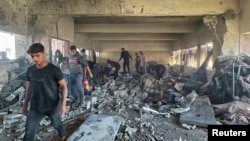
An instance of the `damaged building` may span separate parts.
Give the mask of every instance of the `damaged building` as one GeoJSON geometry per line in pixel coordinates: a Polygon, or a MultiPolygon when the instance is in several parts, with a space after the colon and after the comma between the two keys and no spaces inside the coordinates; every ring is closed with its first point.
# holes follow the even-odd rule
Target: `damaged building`
{"type": "MultiPolygon", "coordinates": [[[[90,95],[86,95],[80,107],[75,107],[71,101],[67,100],[67,112],[62,118],[67,134],[67,141],[162,141],[206,141],[208,137],[207,125],[250,125],[250,42],[249,11],[250,1],[246,0],[191,0],[187,1],[181,0],[99,0],[0,0],[0,31],[11,34],[15,37],[15,47],[14,51],[4,46],[0,46],[1,51],[5,51],[8,55],[12,53],[16,57],[7,61],[1,61],[0,78],[0,140],[9,141],[22,141],[24,134],[26,117],[21,113],[27,87],[26,74],[27,68],[33,64],[31,58],[27,53],[28,47],[34,43],[42,43],[45,47],[47,60],[52,63],[57,63],[58,59],[57,53],[58,49],[65,56],[69,55],[69,47],[74,44],[79,50],[86,49],[87,59],[104,65],[108,59],[116,61],[120,58],[121,48],[125,48],[131,55],[133,59],[130,63],[131,75],[120,74],[115,80],[111,75],[108,82],[104,83],[98,88],[92,90],[90,95]],[[146,72],[136,73],[135,62],[135,54],[139,52],[143,51],[147,59],[146,72]],[[162,64],[167,69],[161,77],[157,77],[156,72],[151,68],[156,64],[162,64]]],[[[49,117],[44,117],[40,123],[35,136],[35,140],[44,141],[52,141],[59,140],[56,130],[51,126],[49,117]]],[[[120,72],[122,72],[122,61],[118,61],[121,67],[120,72]]]]}

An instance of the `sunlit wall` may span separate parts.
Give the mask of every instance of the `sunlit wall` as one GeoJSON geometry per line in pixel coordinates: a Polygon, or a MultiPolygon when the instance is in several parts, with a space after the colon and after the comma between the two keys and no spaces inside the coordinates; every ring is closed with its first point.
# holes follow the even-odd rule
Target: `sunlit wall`
{"type": "Polygon", "coordinates": [[[10,59],[14,59],[16,58],[15,53],[15,35],[9,33],[1,32],[0,33],[0,51],[6,51],[7,55],[8,58],[10,59]]]}

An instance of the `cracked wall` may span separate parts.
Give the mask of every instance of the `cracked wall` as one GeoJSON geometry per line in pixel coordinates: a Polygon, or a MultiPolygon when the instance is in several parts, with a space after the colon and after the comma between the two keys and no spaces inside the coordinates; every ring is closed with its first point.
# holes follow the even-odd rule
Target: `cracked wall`
{"type": "MultiPolygon", "coordinates": [[[[164,1],[160,0],[150,0],[146,2],[135,0],[125,0],[127,1],[119,0],[92,0],[84,1],[80,0],[62,1],[38,0],[2,0],[0,3],[0,28],[1,30],[18,34],[25,35],[29,38],[31,38],[31,42],[40,42],[44,44],[47,52],[49,52],[50,38],[52,37],[58,37],[58,34],[55,34],[56,23],[58,22],[60,16],[83,15],[103,15],[126,16],[155,16],[159,15],[164,16],[168,16],[185,15],[189,16],[196,15],[219,14],[224,13],[226,10],[231,9],[235,11],[235,13],[239,13],[239,0],[224,0],[216,1],[218,0],[202,1],[192,0],[188,1],[178,0],[175,1],[169,0],[164,1]],[[194,7],[196,8],[189,8],[194,7]]],[[[237,54],[239,43],[239,33],[238,29],[239,25],[238,20],[231,20],[226,22],[228,32],[224,36],[225,43],[223,47],[225,54],[230,54],[233,52],[237,54]]],[[[72,37],[68,37],[60,36],[67,40],[73,41],[71,43],[77,44],[72,37]]]]}

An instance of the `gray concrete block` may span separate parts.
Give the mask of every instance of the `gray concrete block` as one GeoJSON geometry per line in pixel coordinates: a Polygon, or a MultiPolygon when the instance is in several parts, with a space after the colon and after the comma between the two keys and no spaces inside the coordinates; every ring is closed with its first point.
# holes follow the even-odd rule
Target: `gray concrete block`
{"type": "Polygon", "coordinates": [[[201,96],[203,97],[199,97],[192,103],[189,111],[181,113],[179,121],[180,121],[180,123],[188,124],[192,125],[196,125],[202,127],[206,127],[211,124],[217,124],[212,107],[211,106],[209,98],[206,96],[201,96]]]}
{"type": "Polygon", "coordinates": [[[123,120],[121,117],[115,116],[102,115],[92,114],[86,120],[67,140],[68,141],[76,141],[74,140],[81,141],[114,141],[117,133],[121,124],[123,120]]]}

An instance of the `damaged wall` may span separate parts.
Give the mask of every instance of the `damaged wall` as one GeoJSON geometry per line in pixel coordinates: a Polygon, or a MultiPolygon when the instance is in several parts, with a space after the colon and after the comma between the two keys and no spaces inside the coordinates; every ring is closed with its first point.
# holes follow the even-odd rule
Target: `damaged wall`
{"type": "Polygon", "coordinates": [[[245,34],[241,35],[241,46],[240,51],[241,53],[250,54],[250,35],[248,34],[245,34]]]}
{"type": "Polygon", "coordinates": [[[225,17],[226,21],[225,19],[226,23],[227,31],[224,36],[224,41],[222,49],[223,55],[238,55],[239,53],[240,44],[239,44],[240,42],[239,25],[240,27],[239,22],[239,18],[237,15],[236,17],[231,19],[232,18],[229,18],[225,17]]]}
{"type": "Polygon", "coordinates": [[[240,7],[241,5],[241,11],[239,17],[240,15],[240,34],[241,32],[240,39],[240,51],[241,53],[250,54],[250,35],[249,37],[250,31],[250,26],[249,28],[250,22],[249,15],[250,11],[249,7],[250,5],[250,1],[246,0],[241,0],[240,7]]]}
{"type": "Polygon", "coordinates": [[[239,12],[240,20],[240,31],[241,35],[243,33],[250,32],[250,26],[249,28],[250,22],[249,14],[250,12],[250,8],[249,10],[250,5],[250,1],[248,0],[240,0],[240,14],[239,12]]]}
{"type": "Polygon", "coordinates": [[[57,23],[56,21],[54,25],[53,26],[53,31],[52,36],[58,39],[61,39],[66,40],[72,42],[74,42],[74,19],[70,17],[59,17],[57,23]]]}
{"type": "Polygon", "coordinates": [[[86,14],[93,15],[99,15],[100,13],[103,15],[131,15],[129,14],[138,15],[136,14],[143,15],[150,15],[154,14],[154,15],[158,14],[160,15],[164,14],[171,15],[203,15],[208,13],[215,14],[224,13],[228,9],[233,9],[238,11],[239,4],[238,0],[227,0],[219,1],[215,0],[205,1],[189,0],[191,1],[175,0],[176,1],[168,0],[163,1],[161,0],[149,0],[146,2],[142,1],[130,0],[123,1],[103,0],[95,0],[89,1],[77,0],[72,1],[38,1],[34,3],[33,7],[40,7],[34,11],[33,10],[33,14],[54,14],[67,15],[71,14],[76,15],[86,14]],[[196,8],[189,8],[194,7],[196,8]]]}
{"type": "MultiPolygon", "coordinates": [[[[2,0],[0,3],[0,29],[16,33],[21,33],[31,37],[31,42],[40,42],[44,44],[47,52],[49,52],[50,40],[52,36],[61,38],[65,40],[70,40],[72,44],[80,46],[86,45],[89,49],[93,42],[86,39],[84,42],[77,43],[81,40],[73,41],[72,32],[67,35],[65,34],[68,30],[62,27],[58,34],[54,33],[57,21],[59,21],[58,25],[60,26],[60,16],[85,15],[106,15],[125,16],[123,15],[131,16],[142,15],[146,16],[159,15],[173,16],[180,15],[188,15],[192,16],[194,15],[219,14],[224,13],[227,9],[232,9],[235,13],[239,13],[239,1],[235,0],[219,1],[215,0],[205,1],[195,1],[197,0],[185,1],[179,0],[174,1],[168,0],[164,1],[160,0],[152,0],[145,2],[137,1],[133,0],[123,1],[101,0],[85,1],[80,0],[68,1],[42,1],[24,0],[14,1],[2,0]],[[196,8],[189,8],[194,7],[196,8]]],[[[223,48],[226,54],[230,54],[233,51],[237,51],[238,39],[238,28],[237,20],[233,21],[227,21],[227,27],[233,28],[225,36],[226,41],[230,41],[225,44],[223,48]]],[[[71,30],[75,28],[70,26],[71,30]]],[[[72,21],[67,23],[72,24],[72,21]]]]}
{"type": "Polygon", "coordinates": [[[16,56],[17,58],[21,56],[28,56],[27,52],[29,45],[30,47],[31,42],[31,38],[24,35],[22,35],[16,34],[15,37],[15,42],[16,52],[16,56]]]}
{"type": "Polygon", "coordinates": [[[3,31],[19,34],[28,35],[29,31],[28,24],[26,24],[30,21],[29,10],[29,9],[25,0],[12,1],[8,0],[1,0],[0,3],[0,29],[3,31]]]}
{"type": "Polygon", "coordinates": [[[92,40],[90,38],[89,40],[88,34],[84,33],[75,33],[75,38],[74,42],[75,40],[75,45],[80,48],[91,49],[97,50],[98,52],[98,49],[92,47],[91,42],[92,44],[92,40]]]}
{"type": "MultiPolygon", "coordinates": [[[[184,48],[188,48],[193,47],[199,44],[203,44],[209,42],[211,42],[217,39],[212,29],[209,29],[204,23],[200,23],[200,26],[197,32],[195,33],[186,34],[182,39],[181,46],[184,48]]],[[[224,35],[227,31],[225,22],[222,15],[216,16],[218,18],[216,18],[218,22],[216,25],[216,34],[220,37],[222,41],[224,40],[223,37],[224,35]]],[[[231,48],[229,45],[228,48],[231,48]]]]}

